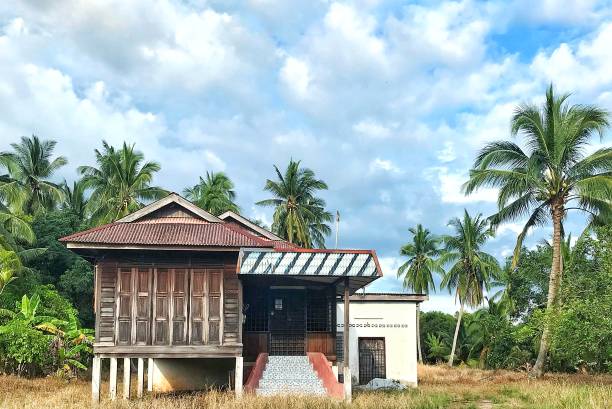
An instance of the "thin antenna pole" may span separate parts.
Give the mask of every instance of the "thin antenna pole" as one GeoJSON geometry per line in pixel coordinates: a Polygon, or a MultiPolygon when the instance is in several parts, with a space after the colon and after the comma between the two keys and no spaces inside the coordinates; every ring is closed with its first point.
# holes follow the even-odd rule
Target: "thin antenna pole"
{"type": "Polygon", "coordinates": [[[336,212],[336,227],[335,244],[335,248],[338,249],[338,241],[339,229],[340,215],[338,209],[336,212]]]}

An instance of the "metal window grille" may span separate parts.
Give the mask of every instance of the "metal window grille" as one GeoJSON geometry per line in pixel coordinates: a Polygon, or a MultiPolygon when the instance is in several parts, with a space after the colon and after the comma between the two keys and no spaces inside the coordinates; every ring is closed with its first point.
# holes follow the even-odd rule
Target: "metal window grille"
{"type": "Polygon", "coordinates": [[[244,297],[245,320],[244,331],[268,331],[268,305],[266,292],[261,291],[257,292],[255,288],[245,288],[244,297]]]}
{"type": "Polygon", "coordinates": [[[322,291],[309,291],[307,297],[307,310],[306,325],[307,331],[316,332],[330,332],[333,330],[334,322],[334,299],[330,294],[322,291]]]}
{"type": "Polygon", "coordinates": [[[358,342],[359,350],[359,383],[363,385],[375,378],[386,378],[385,351],[385,338],[359,338],[358,342]]]}

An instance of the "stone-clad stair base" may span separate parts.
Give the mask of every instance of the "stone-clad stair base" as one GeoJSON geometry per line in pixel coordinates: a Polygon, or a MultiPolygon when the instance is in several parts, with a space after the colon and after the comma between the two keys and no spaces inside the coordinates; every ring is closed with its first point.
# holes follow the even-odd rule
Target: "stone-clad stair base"
{"type": "Polygon", "coordinates": [[[306,356],[269,356],[263,374],[255,391],[256,395],[261,396],[267,396],[287,394],[297,394],[323,396],[327,395],[326,389],[314,370],[308,357],[306,356]]]}

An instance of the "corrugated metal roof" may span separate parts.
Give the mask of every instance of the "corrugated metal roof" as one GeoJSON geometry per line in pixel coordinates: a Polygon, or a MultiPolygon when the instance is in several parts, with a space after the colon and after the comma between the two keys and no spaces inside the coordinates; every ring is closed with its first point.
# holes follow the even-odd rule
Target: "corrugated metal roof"
{"type": "Polygon", "coordinates": [[[382,275],[375,253],[371,251],[338,251],[330,250],[320,251],[316,250],[284,251],[268,251],[246,250],[241,253],[239,274],[280,275],[332,276],[350,276],[377,277],[382,275]]]}
{"type": "Polygon", "coordinates": [[[230,228],[223,223],[192,224],[188,223],[112,223],[71,235],[60,239],[60,241],[78,243],[148,245],[206,246],[231,247],[273,247],[273,243],[259,239],[253,235],[230,228]]]}

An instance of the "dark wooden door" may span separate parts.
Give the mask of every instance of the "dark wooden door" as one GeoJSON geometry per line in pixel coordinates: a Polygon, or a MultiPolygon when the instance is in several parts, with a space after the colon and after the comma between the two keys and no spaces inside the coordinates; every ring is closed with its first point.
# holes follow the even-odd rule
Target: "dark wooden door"
{"type": "Polygon", "coordinates": [[[386,378],[385,351],[385,338],[359,338],[358,342],[359,354],[359,384],[363,385],[375,378],[386,378]]]}
{"type": "Polygon", "coordinates": [[[270,342],[269,350],[271,355],[305,355],[306,338],[305,317],[305,290],[272,290],[271,293],[269,310],[270,314],[269,320],[270,342]]]}

